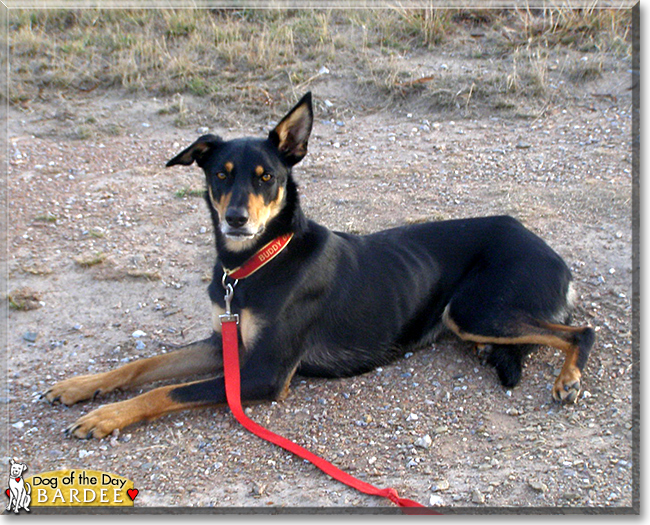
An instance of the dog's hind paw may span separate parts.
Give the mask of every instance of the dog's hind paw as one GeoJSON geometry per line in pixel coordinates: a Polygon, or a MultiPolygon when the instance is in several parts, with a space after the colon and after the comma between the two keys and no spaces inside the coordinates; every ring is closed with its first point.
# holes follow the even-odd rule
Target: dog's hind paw
{"type": "Polygon", "coordinates": [[[581,389],[580,374],[578,371],[577,376],[573,374],[565,376],[562,373],[556,380],[552,391],[553,397],[556,401],[567,404],[575,403],[577,400],[581,389]]]}

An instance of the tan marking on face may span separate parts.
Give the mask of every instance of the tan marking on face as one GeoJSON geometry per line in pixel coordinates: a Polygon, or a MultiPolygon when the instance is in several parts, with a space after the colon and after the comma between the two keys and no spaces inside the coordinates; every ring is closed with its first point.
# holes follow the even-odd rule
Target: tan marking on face
{"type": "Polygon", "coordinates": [[[259,230],[266,226],[270,221],[278,215],[282,208],[285,192],[283,187],[279,187],[277,197],[268,204],[265,203],[263,196],[252,194],[249,197],[248,209],[251,223],[259,230]]]}
{"type": "Polygon", "coordinates": [[[229,161],[224,164],[225,171],[229,173],[231,173],[232,172],[234,168],[234,164],[231,162],[229,161]]]}
{"type": "MultiPolygon", "coordinates": [[[[249,309],[245,308],[240,314],[240,320],[239,327],[243,342],[246,350],[250,349],[259,337],[260,333],[264,326],[264,322],[249,309]]],[[[213,328],[216,333],[221,333],[221,321],[219,316],[224,314],[225,310],[216,304],[212,304],[212,310],[213,328]]]]}
{"type": "Polygon", "coordinates": [[[255,246],[257,242],[257,238],[255,237],[243,240],[236,240],[226,237],[225,242],[226,247],[229,251],[234,252],[239,252],[244,251],[255,246]]]}
{"type": "Polygon", "coordinates": [[[213,206],[217,212],[221,221],[224,216],[230,201],[232,194],[230,193],[222,195],[218,201],[214,197],[212,189],[209,185],[208,190],[211,202],[213,206]]]}
{"type": "Polygon", "coordinates": [[[255,174],[258,176],[262,176],[265,172],[265,170],[263,166],[259,165],[255,168],[255,174]]]}

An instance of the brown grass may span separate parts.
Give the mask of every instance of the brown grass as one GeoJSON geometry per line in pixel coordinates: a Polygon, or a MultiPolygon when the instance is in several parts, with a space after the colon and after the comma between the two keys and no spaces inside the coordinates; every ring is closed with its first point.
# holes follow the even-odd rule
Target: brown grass
{"type": "MultiPolygon", "coordinates": [[[[264,106],[273,108],[286,97],[296,97],[319,77],[313,73],[324,66],[342,76],[349,76],[367,100],[380,99],[388,103],[416,95],[434,106],[468,106],[489,99],[502,101],[511,96],[548,97],[550,52],[571,56],[572,64],[566,68],[566,82],[580,82],[597,77],[603,66],[602,54],[607,53],[623,58],[630,58],[631,9],[575,9],[563,8],[527,9],[414,9],[399,7],[391,9],[330,10],[326,9],[293,10],[255,9],[68,10],[54,9],[10,11],[9,25],[11,72],[10,95],[13,103],[27,103],[34,98],[64,91],[87,92],[117,88],[179,97],[169,111],[177,113],[178,126],[188,124],[182,95],[200,96],[213,104],[236,103],[241,110],[252,111],[264,106]],[[483,58],[503,62],[505,69],[491,76],[453,73],[439,76],[433,81],[420,81],[424,75],[404,63],[403,57],[439,49],[452,50],[468,41],[477,42],[471,58],[483,58]],[[589,54],[589,63],[575,63],[578,54],[589,54]]],[[[83,125],[74,131],[79,138],[87,138],[93,132],[83,125]]]]}

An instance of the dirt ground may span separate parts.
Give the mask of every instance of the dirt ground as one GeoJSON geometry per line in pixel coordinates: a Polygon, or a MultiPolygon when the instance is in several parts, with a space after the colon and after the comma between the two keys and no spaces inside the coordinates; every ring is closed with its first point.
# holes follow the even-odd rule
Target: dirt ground
{"type": "MultiPolygon", "coordinates": [[[[528,360],[521,385],[509,391],[501,387],[492,368],[483,364],[470,347],[450,337],[364,376],[339,380],[295,378],[287,400],[248,408],[252,419],[301,444],[358,477],[447,512],[604,510],[630,512],[635,503],[633,398],[632,310],[632,197],[631,100],[629,64],[621,63],[582,85],[582,92],[566,99],[556,98],[535,118],[509,118],[484,112],[463,119],[457,111],[431,113],[414,103],[378,112],[358,111],[333,77],[312,84],[318,111],[308,157],[294,170],[307,215],[333,229],[362,233],[417,221],[507,213],[520,219],[565,257],[574,274],[580,299],[574,322],[594,325],[599,337],[584,374],[583,392],[575,405],[561,406],[552,401],[551,385],[563,362],[560,353],[544,347],[528,360]]],[[[209,215],[200,194],[203,178],[198,169],[164,169],[164,162],[206,130],[176,127],[167,111],[174,100],[115,91],[37,100],[9,110],[8,291],[14,303],[33,298],[23,309],[9,309],[7,392],[2,401],[8,420],[7,455],[29,464],[30,474],[68,468],[103,470],[129,478],[140,491],[136,508],[161,508],[252,508],[267,512],[293,508],[360,509],[376,511],[392,503],[347,488],[296,457],[262,441],[240,428],[226,408],[176,414],[127,428],[118,437],[85,441],[64,437],[63,429],[94,406],[131,397],[134,392],[121,392],[71,407],[48,405],[38,395],[55,382],[71,375],[101,371],[210,334],[210,306],[206,291],[215,255],[209,215]],[[98,131],[78,137],[78,125],[92,121],[98,131]]],[[[227,138],[265,132],[272,123],[238,115],[234,107],[228,128],[201,123],[227,138]]],[[[187,98],[188,105],[199,113],[201,100],[187,98]]]]}

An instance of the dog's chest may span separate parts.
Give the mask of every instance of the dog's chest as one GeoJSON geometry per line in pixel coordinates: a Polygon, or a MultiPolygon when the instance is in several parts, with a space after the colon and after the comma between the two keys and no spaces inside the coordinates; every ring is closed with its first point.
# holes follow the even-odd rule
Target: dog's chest
{"type": "Polygon", "coordinates": [[[11,477],[9,480],[9,484],[11,488],[20,488],[24,483],[23,479],[19,477],[13,478],[15,477],[11,477]]]}
{"type": "MultiPolygon", "coordinates": [[[[243,343],[246,348],[251,348],[259,336],[264,325],[263,321],[248,308],[244,308],[239,315],[239,329],[243,343]]],[[[212,308],[212,318],[214,331],[219,334],[221,333],[221,323],[220,316],[225,313],[225,309],[213,303],[212,308]]]]}

